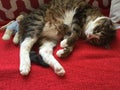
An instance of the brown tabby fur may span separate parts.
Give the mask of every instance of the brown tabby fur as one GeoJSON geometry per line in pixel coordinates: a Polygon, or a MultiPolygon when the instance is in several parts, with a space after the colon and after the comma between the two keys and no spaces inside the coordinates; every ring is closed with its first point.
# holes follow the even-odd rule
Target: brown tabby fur
{"type": "MultiPolygon", "coordinates": [[[[85,0],[52,0],[49,5],[45,5],[36,11],[32,12],[31,14],[24,18],[24,19],[20,24],[20,38],[21,46],[22,48],[22,44],[26,38],[30,37],[36,40],[33,44],[36,42],[39,42],[40,46],[47,42],[48,41],[52,42],[56,44],[59,41],[64,38],[65,34],[69,36],[62,41],[66,40],[66,43],[65,41],[63,46],[61,43],[62,50],[58,51],[57,55],[60,57],[64,57],[68,55],[72,52],[74,45],[75,42],[80,38],[82,38],[94,45],[101,46],[106,46],[114,39],[115,35],[115,30],[113,24],[110,19],[106,18],[106,17],[99,20],[95,22],[95,27],[91,29],[94,29],[92,35],[98,38],[91,38],[87,37],[86,33],[85,33],[88,28],[89,30],[88,24],[91,22],[95,21],[97,18],[102,17],[103,17],[102,13],[96,8],[94,8],[87,3],[86,4],[85,0]],[[67,15],[66,13],[71,14],[69,13],[70,11],[73,15],[74,16],[70,18],[68,18],[72,20],[68,22],[68,23],[65,22],[67,15]],[[70,36],[67,34],[71,33],[70,36]]],[[[56,70],[53,66],[53,68],[58,75],[62,75],[66,72],[58,72],[62,69],[63,71],[63,68],[56,70]]],[[[30,73],[29,72],[29,68],[25,73],[24,69],[25,69],[24,67],[21,71],[20,69],[22,75],[30,73]]],[[[48,64],[52,67],[47,61],[44,61],[48,64]]],[[[29,50],[30,50],[32,46],[31,45],[29,50]]]]}
{"type": "Polygon", "coordinates": [[[98,8],[95,8],[86,3],[85,0],[52,0],[52,4],[50,8],[50,9],[47,10],[46,16],[46,20],[50,22],[51,23],[60,24],[64,24],[64,16],[66,12],[66,11],[75,10],[73,9],[77,8],[76,10],[76,14],[73,18],[72,23],[71,21],[71,25],[67,25],[69,26],[69,30],[73,32],[72,33],[71,35],[67,40],[67,42],[68,46],[64,48],[64,52],[61,56],[61,57],[65,57],[66,56],[72,51],[75,41],[80,37],[87,40],[90,43],[97,46],[103,46],[107,48],[108,47],[109,47],[110,42],[115,38],[115,34],[116,32],[113,24],[111,20],[107,18],[104,18],[97,22],[98,24],[98,26],[94,29],[97,29],[93,31],[99,30],[97,31],[102,32],[101,38],[99,40],[93,39],[95,38],[91,39],[87,39],[86,35],[85,34],[86,27],[89,22],[90,21],[92,20],[93,22],[96,18],[100,17],[104,16],[103,15],[98,8]]]}

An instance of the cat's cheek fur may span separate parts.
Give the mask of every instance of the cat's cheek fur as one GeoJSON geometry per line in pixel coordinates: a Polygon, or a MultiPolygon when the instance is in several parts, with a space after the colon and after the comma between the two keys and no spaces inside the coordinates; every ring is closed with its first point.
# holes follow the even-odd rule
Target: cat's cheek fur
{"type": "Polygon", "coordinates": [[[88,39],[91,38],[89,37],[93,34],[93,30],[95,26],[96,28],[96,24],[93,22],[91,21],[87,24],[85,33],[88,39]]]}
{"type": "Polygon", "coordinates": [[[85,29],[86,29],[85,34],[86,35],[88,39],[94,38],[98,38],[100,37],[96,37],[93,33],[94,28],[97,26],[97,23],[99,20],[107,18],[108,17],[102,16],[101,17],[97,17],[94,21],[90,21],[87,25],[85,29]]]}

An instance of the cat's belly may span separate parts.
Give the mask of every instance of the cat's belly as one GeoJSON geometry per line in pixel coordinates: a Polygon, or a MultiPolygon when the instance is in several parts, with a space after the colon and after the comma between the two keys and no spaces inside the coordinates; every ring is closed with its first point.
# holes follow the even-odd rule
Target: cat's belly
{"type": "Polygon", "coordinates": [[[59,31],[57,30],[55,25],[50,25],[49,23],[45,23],[47,24],[45,25],[42,33],[41,32],[42,37],[45,37],[52,40],[52,39],[55,40],[59,41],[63,36],[59,34],[59,31]]]}

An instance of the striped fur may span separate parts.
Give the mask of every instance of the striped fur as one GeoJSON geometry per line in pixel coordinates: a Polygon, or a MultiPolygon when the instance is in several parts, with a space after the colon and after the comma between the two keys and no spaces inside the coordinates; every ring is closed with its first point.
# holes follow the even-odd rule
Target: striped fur
{"type": "Polygon", "coordinates": [[[60,40],[63,39],[63,41],[61,41],[61,46],[63,49],[58,50],[56,54],[60,57],[64,57],[69,55],[72,51],[74,46],[74,43],[80,38],[82,38],[94,45],[101,46],[109,44],[113,39],[115,36],[115,32],[114,27],[110,19],[106,17],[104,17],[98,9],[94,8],[85,2],[85,0],[51,0],[51,3],[48,5],[41,6],[41,8],[36,11],[34,11],[23,19],[20,24],[20,33],[19,31],[21,45],[20,43],[20,73],[23,75],[27,75],[30,71],[30,66],[31,66],[30,62],[29,53],[33,45],[37,42],[38,42],[39,46],[39,53],[42,57],[45,62],[46,63],[52,68],[57,75],[62,76],[65,74],[65,71],[61,64],[54,58],[53,53],[53,49],[60,40]],[[68,35],[67,36],[67,37],[64,36],[68,35]]]}

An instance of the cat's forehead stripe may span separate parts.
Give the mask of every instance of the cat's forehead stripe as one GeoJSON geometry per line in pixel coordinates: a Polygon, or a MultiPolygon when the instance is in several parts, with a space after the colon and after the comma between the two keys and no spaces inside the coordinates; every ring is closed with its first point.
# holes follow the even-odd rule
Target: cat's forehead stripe
{"type": "Polygon", "coordinates": [[[103,17],[98,17],[93,21],[96,22],[102,19],[108,19],[108,17],[102,16],[103,17]]]}

